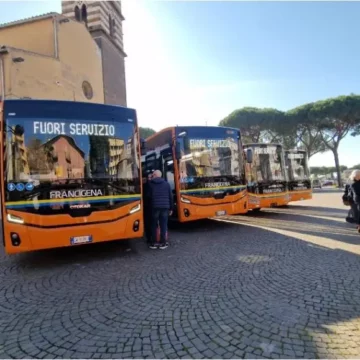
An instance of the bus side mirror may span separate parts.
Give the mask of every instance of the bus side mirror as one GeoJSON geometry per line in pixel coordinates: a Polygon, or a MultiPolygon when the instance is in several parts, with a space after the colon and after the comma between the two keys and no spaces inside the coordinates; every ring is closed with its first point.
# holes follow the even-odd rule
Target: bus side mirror
{"type": "Polygon", "coordinates": [[[141,153],[142,157],[144,155],[146,155],[146,144],[144,139],[140,139],[140,145],[141,153]]]}
{"type": "Polygon", "coordinates": [[[246,154],[246,159],[247,163],[251,164],[253,161],[253,153],[251,149],[247,149],[246,154]]]}
{"type": "Polygon", "coordinates": [[[175,147],[175,156],[177,160],[180,160],[181,158],[181,151],[180,144],[177,140],[175,147]]]}

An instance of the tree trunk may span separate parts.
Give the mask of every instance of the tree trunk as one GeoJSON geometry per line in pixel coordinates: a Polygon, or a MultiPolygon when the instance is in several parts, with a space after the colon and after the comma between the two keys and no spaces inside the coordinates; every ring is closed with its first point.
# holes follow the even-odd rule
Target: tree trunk
{"type": "Polygon", "coordinates": [[[338,152],[338,148],[336,147],[335,146],[332,150],[333,152],[335,163],[337,176],[337,180],[339,188],[343,187],[342,186],[341,172],[339,158],[338,152]]]}

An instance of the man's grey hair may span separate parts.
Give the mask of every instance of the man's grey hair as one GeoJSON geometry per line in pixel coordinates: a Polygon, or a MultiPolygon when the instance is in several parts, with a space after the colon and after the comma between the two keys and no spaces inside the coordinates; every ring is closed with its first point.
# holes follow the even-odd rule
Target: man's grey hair
{"type": "Polygon", "coordinates": [[[350,180],[353,181],[360,180],[360,170],[356,169],[353,171],[352,172],[350,176],[350,180]]]}
{"type": "Polygon", "coordinates": [[[153,173],[153,177],[160,178],[162,177],[162,172],[159,170],[155,170],[153,173]]]}

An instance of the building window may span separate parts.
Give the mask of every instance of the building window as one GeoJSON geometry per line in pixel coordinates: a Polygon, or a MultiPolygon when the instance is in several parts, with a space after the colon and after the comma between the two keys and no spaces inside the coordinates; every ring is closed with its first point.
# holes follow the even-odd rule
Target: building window
{"type": "Polygon", "coordinates": [[[85,4],[83,4],[81,8],[81,21],[84,22],[87,27],[87,9],[85,4]]]}
{"type": "Polygon", "coordinates": [[[114,37],[115,33],[115,20],[111,17],[113,16],[109,15],[109,28],[110,36],[113,37],[114,37]]]}
{"type": "Polygon", "coordinates": [[[90,100],[91,99],[93,98],[93,90],[91,84],[87,81],[83,81],[82,85],[82,89],[85,97],[90,100]]]}
{"type": "Polygon", "coordinates": [[[81,21],[81,17],[80,10],[78,6],[76,6],[75,9],[75,17],[76,21],[80,21],[79,22],[81,21]]]}
{"type": "Polygon", "coordinates": [[[86,26],[88,25],[87,12],[87,8],[85,4],[82,4],[81,9],[80,9],[78,5],[76,5],[75,10],[75,20],[79,22],[84,22],[86,26]]]}

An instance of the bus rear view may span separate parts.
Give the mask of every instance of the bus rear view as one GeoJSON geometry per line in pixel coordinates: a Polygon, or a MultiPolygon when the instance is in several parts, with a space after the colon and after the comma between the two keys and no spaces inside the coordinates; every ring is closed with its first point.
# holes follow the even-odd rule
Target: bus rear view
{"type": "Polygon", "coordinates": [[[251,159],[247,164],[246,172],[248,187],[249,205],[249,209],[254,210],[259,210],[262,208],[267,208],[287,205],[289,201],[289,196],[287,190],[286,176],[284,158],[284,154],[282,146],[278,144],[246,144],[245,149],[247,159],[251,159]]]}
{"type": "Polygon", "coordinates": [[[290,201],[300,201],[310,199],[312,199],[312,190],[310,176],[310,172],[308,162],[307,154],[305,150],[287,150],[285,153],[285,159],[288,177],[288,186],[290,198],[290,201]]]}
{"type": "Polygon", "coordinates": [[[1,169],[4,176],[1,182],[3,233],[6,253],[13,253],[113,240],[141,237],[143,233],[141,201],[140,166],[140,155],[136,114],[136,110],[108,105],[59,101],[23,100],[6,100],[3,104],[2,138],[5,142],[1,154],[1,169]]]}

